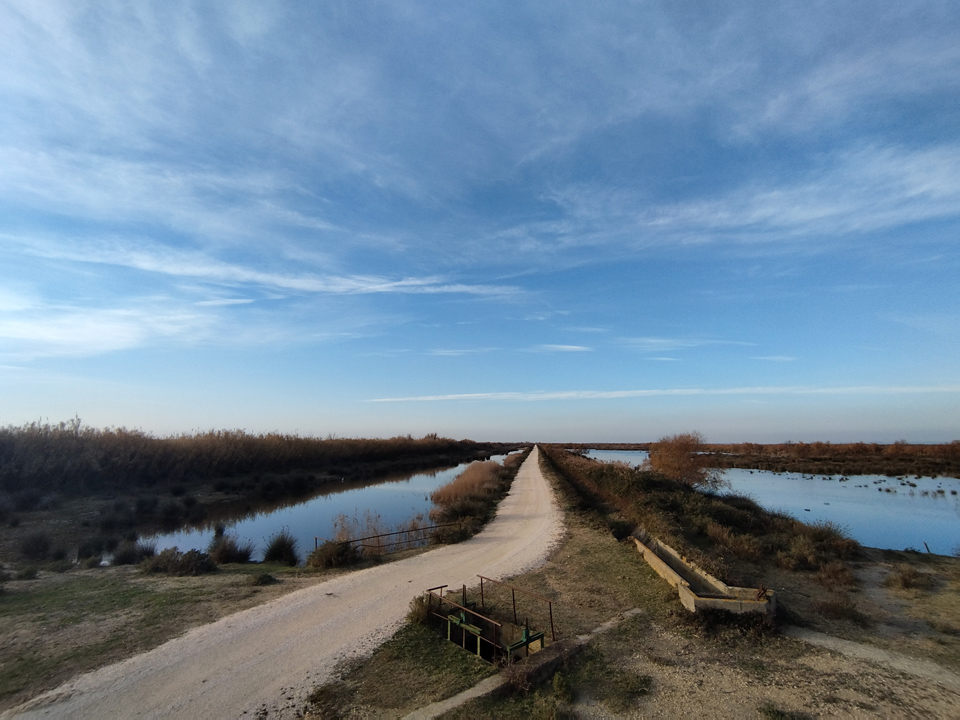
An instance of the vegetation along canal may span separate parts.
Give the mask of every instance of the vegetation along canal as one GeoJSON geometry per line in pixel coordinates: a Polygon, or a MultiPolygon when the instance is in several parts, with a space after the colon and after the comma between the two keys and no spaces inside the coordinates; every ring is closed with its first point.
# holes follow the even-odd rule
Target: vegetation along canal
{"type": "MultiPolygon", "coordinates": [[[[419,515],[426,518],[433,505],[430,500],[431,493],[460,474],[470,463],[462,463],[456,467],[392,476],[364,483],[345,483],[327,487],[318,495],[306,501],[278,508],[253,508],[243,516],[221,521],[227,534],[234,536],[243,544],[251,543],[255,548],[253,559],[260,560],[270,537],[285,528],[297,541],[301,559],[314,548],[315,538],[328,539],[334,537],[334,525],[340,517],[353,521],[358,532],[367,527],[376,527],[375,533],[388,532],[419,515]]],[[[155,544],[158,552],[171,547],[186,551],[191,549],[206,550],[215,534],[215,523],[206,523],[201,526],[144,538],[145,543],[155,544]]],[[[490,458],[501,464],[504,456],[496,455],[490,458]]]]}
{"type": "MultiPolygon", "coordinates": [[[[807,523],[830,522],[842,527],[849,536],[868,547],[898,550],[911,549],[949,555],[960,547],[960,479],[949,477],[929,477],[870,475],[824,475],[731,468],[723,472],[729,487],[723,491],[748,496],[768,510],[783,512],[807,523]]],[[[587,456],[606,462],[618,461],[637,465],[649,456],[645,451],[613,451],[591,450],[587,456]]]]}

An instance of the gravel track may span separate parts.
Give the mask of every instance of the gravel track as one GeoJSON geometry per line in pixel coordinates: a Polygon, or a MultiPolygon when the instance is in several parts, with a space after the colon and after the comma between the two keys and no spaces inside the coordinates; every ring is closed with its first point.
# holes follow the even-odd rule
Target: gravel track
{"type": "Polygon", "coordinates": [[[431,586],[474,584],[479,573],[494,578],[507,578],[541,565],[563,532],[562,516],[550,487],[539,469],[539,451],[535,447],[521,468],[494,521],[478,535],[464,543],[442,547],[407,559],[349,573],[193,630],[146,653],[78,677],[3,715],[23,717],[115,718],[233,718],[262,716],[292,717],[312,688],[330,677],[338,662],[368,655],[401,626],[412,597],[431,586]]]}

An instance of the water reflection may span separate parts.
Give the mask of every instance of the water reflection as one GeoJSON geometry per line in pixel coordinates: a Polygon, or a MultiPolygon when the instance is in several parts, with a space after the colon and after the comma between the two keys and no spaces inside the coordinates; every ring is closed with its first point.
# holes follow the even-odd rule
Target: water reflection
{"type": "MultiPolygon", "coordinates": [[[[370,481],[344,481],[327,485],[316,495],[305,501],[251,504],[247,501],[239,501],[234,506],[221,509],[201,526],[143,539],[148,542],[155,542],[158,551],[175,546],[182,551],[191,549],[206,550],[215,533],[214,526],[219,523],[225,526],[227,534],[236,536],[241,544],[250,543],[255,547],[254,560],[261,560],[269,538],[281,529],[286,529],[297,539],[301,560],[315,547],[315,538],[330,538],[335,520],[340,514],[359,519],[362,524],[365,515],[377,516],[388,531],[420,514],[427,515],[432,506],[429,497],[434,490],[450,481],[466,468],[469,463],[463,463],[454,467],[441,468],[409,474],[396,474],[370,481]]],[[[502,463],[504,456],[498,455],[489,459],[502,463]]]]}

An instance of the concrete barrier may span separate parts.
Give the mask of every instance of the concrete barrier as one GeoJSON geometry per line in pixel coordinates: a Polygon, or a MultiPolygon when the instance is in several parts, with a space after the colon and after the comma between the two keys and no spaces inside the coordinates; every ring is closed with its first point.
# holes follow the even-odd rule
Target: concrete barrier
{"type": "Polygon", "coordinates": [[[677,590],[681,604],[691,612],[708,608],[719,609],[738,614],[757,613],[773,617],[776,609],[776,595],[773,590],[735,587],[729,586],[684,558],[671,547],[652,538],[646,543],[633,538],[639,552],[651,568],[677,590]]]}

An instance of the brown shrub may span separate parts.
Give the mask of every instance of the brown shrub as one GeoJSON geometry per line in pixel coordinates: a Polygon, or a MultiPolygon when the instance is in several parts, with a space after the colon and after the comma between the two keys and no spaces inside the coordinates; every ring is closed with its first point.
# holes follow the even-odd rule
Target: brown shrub
{"type": "Polygon", "coordinates": [[[840,561],[832,561],[822,566],[817,575],[817,579],[820,584],[830,589],[837,588],[851,588],[856,586],[857,582],[854,575],[847,565],[840,561]]]}
{"type": "Polygon", "coordinates": [[[933,575],[918,570],[912,566],[908,565],[900,565],[888,574],[884,581],[884,586],[892,588],[908,590],[912,589],[921,590],[928,590],[933,588],[936,584],[936,579],[933,575]]]}
{"type": "Polygon", "coordinates": [[[869,618],[860,611],[854,601],[846,594],[836,594],[815,603],[814,610],[824,617],[837,620],[846,620],[864,626],[869,625],[869,618]]]}

